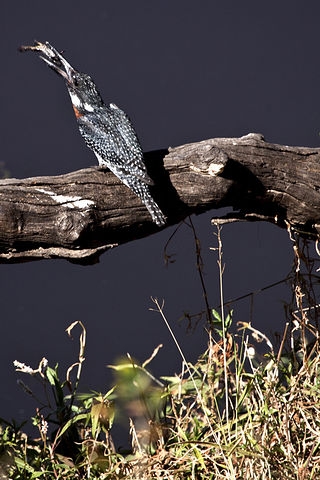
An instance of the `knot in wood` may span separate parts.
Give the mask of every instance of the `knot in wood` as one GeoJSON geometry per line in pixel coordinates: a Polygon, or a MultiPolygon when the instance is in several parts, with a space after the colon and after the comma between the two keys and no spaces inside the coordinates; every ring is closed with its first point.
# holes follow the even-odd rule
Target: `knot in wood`
{"type": "Polygon", "coordinates": [[[70,245],[71,244],[78,240],[85,229],[87,224],[86,213],[81,211],[67,209],[59,213],[56,220],[56,230],[59,237],[62,243],[70,245]]]}
{"type": "Polygon", "coordinates": [[[203,144],[198,152],[199,156],[190,163],[190,169],[197,173],[207,176],[216,176],[222,173],[228,160],[228,156],[224,151],[217,147],[210,144],[203,144]]]}

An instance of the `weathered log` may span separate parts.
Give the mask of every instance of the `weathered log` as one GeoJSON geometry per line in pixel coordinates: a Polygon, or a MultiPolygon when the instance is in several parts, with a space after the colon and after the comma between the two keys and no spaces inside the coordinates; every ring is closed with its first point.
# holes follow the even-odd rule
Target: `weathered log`
{"type": "MultiPolygon", "coordinates": [[[[288,226],[304,235],[317,238],[320,231],[320,149],[277,145],[266,143],[261,134],[250,134],[240,138],[217,138],[145,154],[148,169],[156,184],[152,189],[152,194],[168,219],[168,225],[176,223],[193,213],[199,213],[228,206],[233,208],[233,212],[215,220],[221,222],[239,220],[268,220],[282,227],[288,226]]],[[[110,172],[93,167],[62,175],[51,177],[38,177],[23,179],[4,179],[0,181],[0,262],[19,262],[47,258],[62,258],[79,263],[94,263],[105,250],[119,244],[157,232],[159,228],[152,221],[147,210],[137,197],[110,172]]]]}

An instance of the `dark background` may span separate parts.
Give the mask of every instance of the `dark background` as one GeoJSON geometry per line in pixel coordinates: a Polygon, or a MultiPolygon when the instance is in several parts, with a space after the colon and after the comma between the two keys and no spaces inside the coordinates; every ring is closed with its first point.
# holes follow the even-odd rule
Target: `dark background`
{"type": "MultiPolygon", "coordinates": [[[[64,83],[33,54],[18,54],[18,45],[47,40],[64,53],[73,66],[93,76],[106,102],[114,102],[126,111],[133,121],[145,151],[221,136],[225,137],[240,136],[252,132],[264,133],[267,141],[284,144],[307,146],[319,146],[320,117],[319,18],[320,5],[318,1],[200,1],[98,0],[91,2],[80,0],[76,2],[5,2],[1,8],[0,24],[1,84],[0,90],[2,167],[18,178],[60,174],[96,164],[95,157],[86,147],[79,133],[64,83]]],[[[73,265],[63,261],[47,261],[18,265],[0,265],[1,342],[0,383],[0,417],[22,419],[33,414],[37,404],[19,389],[15,380],[21,377],[32,387],[31,378],[15,373],[12,363],[15,359],[35,367],[44,355],[52,366],[59,361],[62,377],[65,367],[77,360],[78,341],[68,339],[64,329],[75,320],[80,320],[86,325],[88,340],[81,389],[108,390],[113,379],[106,366],[128,352],[140,361],[145,360],[159,343],[165,345],[152,364],[155,375],[169,375],[180,371],[181,359],[160,316],[148,309],[153,306],[150,295],[165,301],[165,312],[187,359],[194,360],[206,347],[205,322],[200,322],[194,334],[186,332],[187,322],[180,321],[184,312],[197,313],[204,308],[191,229],[183,224],[167,249],[176,261],[167,267],[164,261],[164,248],[175,227],[171,227],[151,237],[122,246],[103,255],[100,264],[86,267],[73,265]]],[[[286,232],[265,223],[253,224],[233,224],[223,228],[224,260],[226,264],[224,294],[227,299],[253,291],[284,278],[292,268],[292,246],[286,232]]],[[[235,320],[251,321],[268,335],[283,331],[285,320],[283,304],[291,299],[288,287],[282,285],[255,297],[253,307],[249,300],[234,303],[235,320]]],[[[214,211],[193,219],[202,245],[205,277],[211,306],[219,305],[219,290],[216,252],[209,249],[216,246],[215,229],[209,224],[214,211]]]]}

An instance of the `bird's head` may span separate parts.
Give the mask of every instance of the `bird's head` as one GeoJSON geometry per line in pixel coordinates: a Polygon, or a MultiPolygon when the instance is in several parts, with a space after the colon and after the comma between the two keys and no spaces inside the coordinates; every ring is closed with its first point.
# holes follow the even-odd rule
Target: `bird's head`
{"type": "Polygon", "coordinates": [[[21,46],[20,51],[29,51],[27,50],[41,52],[40,58],[51,68],[58,74],[64,78],[72,101],[76,116],[80,116],[83,110],[87,112],[93,111],[95,107],[99,107],[103,105],[103,101],[93,81],[89,75],[81,73],[74,69],[58,51],[48,42],[43,43],[36,41],[34,46],[21,46]]]}

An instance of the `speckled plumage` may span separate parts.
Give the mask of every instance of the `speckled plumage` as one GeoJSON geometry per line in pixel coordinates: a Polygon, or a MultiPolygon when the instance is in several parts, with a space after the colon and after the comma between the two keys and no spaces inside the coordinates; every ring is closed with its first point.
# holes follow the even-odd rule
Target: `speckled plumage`
{"type": "Polygon", "coordinates": [[[114,104],[105,105],[96,86],[90,76],[77,71],[66,61],[62,55],[47,42],[44,44],[37,42],[34,47],[22,47],[23,50],[34,50],[42,52],[46,57],[41,57],[48,65],[65,79],[81,134],[87,145],[95,154],[101,167],[107,167],[128,187],[140,198],[149,211],[154,222],[159,226],[163,226],[165,222],[165,217],[150,194],[149,187],[153,183],[147,172],[140,143],[131,122],[125,113],[114,104]]]}

